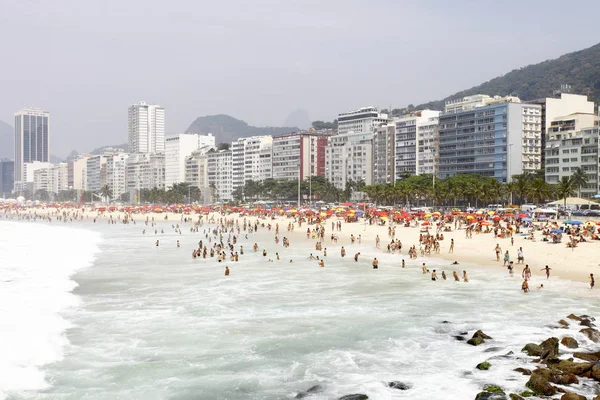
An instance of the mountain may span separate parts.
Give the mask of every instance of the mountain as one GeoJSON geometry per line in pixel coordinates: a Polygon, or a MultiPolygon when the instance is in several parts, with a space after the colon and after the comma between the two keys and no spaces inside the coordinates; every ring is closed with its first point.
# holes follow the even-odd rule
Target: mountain
{"type": "Polygon", "coordinates": [[[128,150],[128,143],[123,143],[125,144],[113,145],[103,146],[95,149],[90,152],[90,154],[95,155],[99,155],[104,153],[105,152],[127,152],[128,150]]]}
{"type": "Polygon", "coordinates": [[[415,109],[434,109],[443,110],[445,101],[475,94],[500,95],[500,96],[511,95],[517,96],[522,100],[532,100],[547,97],[552,97],[554,92],[566,84],[571,85],[570,92],[572,93],[588,95],[590,101],[600,104],[600,43],[589,48],[560,56],[559,58],[520,68],[475,87],[456,93],[441,100],[434,101],[416,106],[415,109]]]}
{"type": "Polygon", "coordinates": [[[6,123],[0,120],[0,159],[5,158],[14,159],[14,131],[13,127],[6,123]]]}
{"type": "Polygon", "coordinates": [[[311,125],[311,121],[308,112],[304,109],[298,109],[289,114],[284,121],[284,126],[296,126],[302,129],[308,129],[311,125]]]}
{"type": "Polygon", "coordinates": [[[186,131],[188,133],[194,133],[203,134],[212,133],[215,137],[217,143],[221,143],[230,142],[237,138],[258,135],[275,135],[289,133],[300,130],[296,127],[256,127],[248,125],[247,123],[227,115],[216,115],[200,117],[193,122],[186,131]]]}

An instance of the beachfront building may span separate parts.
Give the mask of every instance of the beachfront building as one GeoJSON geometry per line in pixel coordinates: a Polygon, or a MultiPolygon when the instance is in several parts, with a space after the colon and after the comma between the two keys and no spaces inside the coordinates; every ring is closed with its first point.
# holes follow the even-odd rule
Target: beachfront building
{"type": "Polygon", "coordinates": [[[160,153],[164,152],[165,146],[165,109],[158,105],[151,105],[144,102],[140,102],[129,107],[128,112],[128,149],[130,153],[160,153]]]}
{"type": "Polygon", "coordinates": [[[105,166],[106,162],[106,158],[102,155],[95,155],[90,157],[86,161],[86,190],[88,191],[97,192],[101,189],[103,182],[106,182],[106,170],[105,166]]]}
{"type": "Polygon", "coordinates": [[[272,136],[264,135],[266,136],[255,136],[238,139],[232,142],[231,151],[232,163],[231,167],[232,171],[232,180],[233,190],[244,186],[246,182],[251,180],[261,182],[268,178],[272,178],[272,148],[273,140],[272,136]]]}
{"type": "Polygon", "coordinates": [[[332,131],[323,132],[313,131],[294,132],[273,137],[272,148],[272,177],[277,180],[293,180],[304,179],[310,176],[325,176],[325,148],[327,145],[327,138],[332,135],[332,131]]]}
{"type": "Polygon", "coordinates": [[[14,186],[14,192],[19,195],[24,195],[26,191],[33,195],[34,183],[35,171],[42,169],[47,169],[52,167],[52,163],[46,162],[35,161],[23,164],[23,181],[15,181],[14,186]]]}
{"type": "MultiPolygon", "coordinates": [[[[50,120],[50,112],[35,108],[25,108],[15,113],[15,139],[14,180],[15,184],[23,187],[22,182],[26,182],[24,165],[27,163],[40,162],[44,163],[49,162],[50,120]]],[[[34,182],[32,175],[30,183],[34,182]]]]}
{"type": "Polygon", "coordinates": [[[208,158],[207,163],[207,170],[208,184],[211,204],[228,202],[233,200],[232,194],[234,189],[233,186],[232,171],[232,150],[221,150],[219,151],[212,151],[207,153],[208,158]]]}
{"type": "Polygon", "coordinates": [[[208,177],[208,152],[216,151],[215,146],[204,146],[199,149],[191,153],[191,155],[185,158],[185,182],[187,182],[191,185],[199,188],[201,193],[201,202],[204,204],[209,204],[211,200],[208,177]]]}
{"type": "Polygon", "coordinates": [[[347,132],[349,133],[335,135],[328,138],[328,143],[325,152],[325,176],[337,189],[345,189],[347,183],[351,182],[364,182],[365,186],[372,184],[373,170],[373,152],[372,148],[373,138],[373,133],[361,133],[347,132]]]}
{"type": "Polygon", "coordinates": [[[0,161],[0,198],[6,198],[10,195],[13,190],[14,186],[14,165],[15,165],[14,161],[4,159],[0,161]]]}
{"type": "Polygon", "coordinates": [[[43,190],[52,196],[58,194],[60,191],[69,190],[68,181],[68,164],[64,162],[62,163],[54,164],[46,168],[39,168],[34,171],[33,190],[34,194],[43,190]]]}
{"type": "Polygon", "coordinates": [[[534,172],[541,168],[541,105],[521,103],[519,98],[509,97],[497,97],[480,99],[478,103],[463,104],[459,109],[456,102],[451,102],[439,119],[439,175],[442,179],[459,174],[477,174],[496,178],[499,182],[510,182],[512,175],[534,172]]]}
{"type": "Polygon", "coordinates": [[[436,158],[434,152],[437,150],[435,145],[437,141],[438,127],[440,111],[431,110],[424,110],[414,112],[398,118],[394,118],[395,130],[395,179],[398,180],[405,176],[416,175],[423,173],[434,173],[437,169],[435,164],[436,158]]]}
{"type": "Polygon", "coordinates": [[[380,113],[376,107],[364,107],[359,109],[339,114],[338,117],[338,124],[337,133],[343,135],[352,132],[358,134],[370,133],[372,134],[378,126],[388,122],[388,115],[380,113]]]}
{"type": "Polygon", "coordinates": [[[106,167],[105,182],[102,182],[102,186],[107,185],[112,194],[110,199],[118,199],[125,193],[127,193],[127,160],[130,154],[126,153],[117,153],[113,154],[109,154],[105,156],[106,160],[105,167],[106,167]]]}
{"type": "Polygon", "coordinates": [[[395,177],[395,123],[386,123],[376,127],[374,132],[372,149],[373,153],[372,159],[373,165],[373,172],[372,183],[375,184],[395,183],[395,177]]]}
{"type": "Polygon", "coordinates": [[[545,180],[551,184],[556,184],[564,177],[570,177],[576,169],[581,168],[587,177],[588,183],[581,189],[580,198],[591,198],[598,193],[598,128],[597,117],[592,114],[575,113],[567,116],[556,118],[550,123],[547,133],[545,152],[545,180]]]}
{"type": "Polygon", "coordinates": [[[207,135],[189,134],[180,134],[178,135],[166,138],[165,143],[165,185],[167,188],[173,186],[173,184],[180,183],[185,181],[185,174],[186,158],[201,147],[215,147],[215,137],[211,134],[207,135]]]}
{"type": "Polygon", "coordinates": [[[87,159],[91,157],[91,155],[78,155],[78,157],[68,162],[68,184],[69,188],[79,191],[86,190],[87,184],[87,159]]]}
{"type": "Polygon", "coordinates": [[[135,202],[139,202],[139,191],[143,189],[151,189],[156,188],[161,189],[165,189],[165,157],[164,153],[159,153],[147,154],[130,154],[126,162],[127,191],[129,191],[131,200],[135,202]]]}

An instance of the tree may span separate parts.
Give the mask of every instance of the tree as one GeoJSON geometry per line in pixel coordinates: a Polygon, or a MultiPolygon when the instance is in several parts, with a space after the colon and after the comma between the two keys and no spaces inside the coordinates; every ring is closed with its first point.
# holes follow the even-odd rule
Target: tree
{"type": "Polygon", "coordinates": [[[577,189],[577,193],[578,197],[581,197],[581,188],[582,186],[586,186],[588,182],[588,177],[580,166],[573,171],[571,178],[573,184],[577,189]]]}
{"type": "Polygon", "coordinates": [[[545,200],[551,197],[552,193],[552,187],[541,178],[535,178],[532,182],[529,188],[528,192],[528,196],[532,198],[537,203],[541,203],[545,200]]]}
{"type": "Polygon", "coordinates": [[[225,150],[229,150],[231,145],[230,143],[226,142],[224,143],[220,143],[217,148],[218,151],[225,150]]]}
{"type": "Polygon", "coordinates": [[[104,198],[106,202],[110,202],[110,198],[112,197],[113,193],[109,186],[108,185],[104,185],[100,190],[100,195],[104,198]]]}
{"type": "Polygon", "coordinates": [[[70,189],[66,190],[62,190],[57,193],[56,200],[60,202],[74,201],[78,201],[77,196],[77,191],[73,189],[70,189]]]}
{"type": "Polygon", "coordinates": [[[49,201],[50,199],[50,195],[48,191],[44,189],[40,189],[42,190],[37,190],[35,193],[35,199],[39,200],[40,201],[49,201]]]}
{"type": "Polygon", "coordinates": [[[130,194],[129,192],[125,192],[120,195],[120,201],[124,203],[129,203],[130,201],[130,194]]]}
{"type": "Polygon", "coordinates": [[[575,186],[572,177],[563,176],[560,181],[556,184],[554,189],[556,196],[564,200],[564,205],[566,209],[566,199],[571,196],[575,194],[575,186]]]}
{"type": "Polygon", "coordinates": [[[333,122],[315,121],[312,122],[312,127],[317,130],[333,129],[337,129],[338,125],[338,122],[336,118],[333,122]]]}

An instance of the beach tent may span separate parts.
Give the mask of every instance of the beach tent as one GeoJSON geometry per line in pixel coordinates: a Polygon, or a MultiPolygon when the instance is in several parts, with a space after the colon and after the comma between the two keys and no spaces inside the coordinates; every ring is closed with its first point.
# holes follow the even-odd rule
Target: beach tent
{"type": "MultiPolygon", "coordinates": [[[[566,205],[582,205],[597,204],[599,203],[590,200],[576,197],[568,197],[566,200],[566,205]]],[[[565,204],[565,200],[561,199],[547,204],[550,205],[563,205],[565,204]]]]}

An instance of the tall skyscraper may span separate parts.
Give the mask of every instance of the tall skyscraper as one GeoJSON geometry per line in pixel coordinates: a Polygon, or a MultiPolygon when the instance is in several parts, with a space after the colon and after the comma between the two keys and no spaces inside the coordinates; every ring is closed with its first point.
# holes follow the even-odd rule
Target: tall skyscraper
{"type": "Polygon", "coordinates": [[[158,105],[151,105],[144,102],[129,106],[128,117],[128,144],[130,153],[162,153],[165,149],[165,115],[164,108],[158,105]]]}
{"type": "Polygon", "coordinates": [[[20,182],[24,181],[24,164],[36,161],[45,162],[49,162],[49,127],[50,113],[37,108],[24,108],[15,114],[15,163],[14,167],[15,171],[14,180],[20,182]]]}

